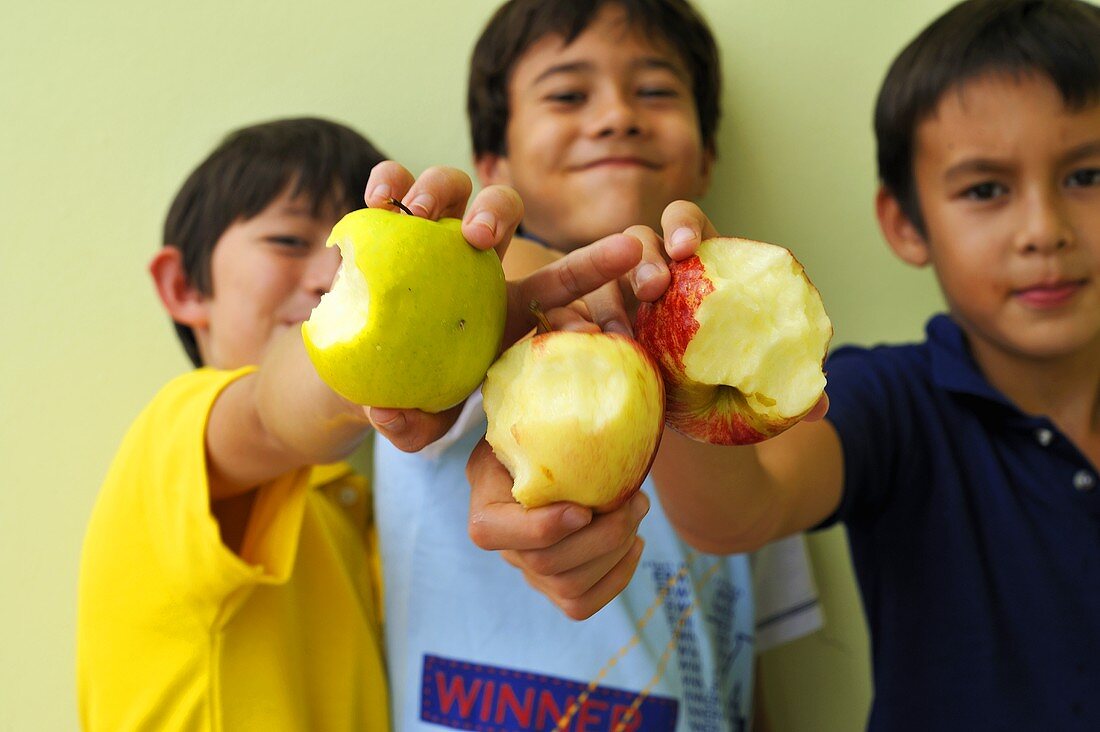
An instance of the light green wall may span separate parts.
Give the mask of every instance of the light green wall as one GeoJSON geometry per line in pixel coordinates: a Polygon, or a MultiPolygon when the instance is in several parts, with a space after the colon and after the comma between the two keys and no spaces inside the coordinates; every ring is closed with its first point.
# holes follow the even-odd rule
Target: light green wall
{"type": "MultiPolygon", "coordinates": [[[[279,3],[201,0],[169,4],[121,0],[91,3],[6,3],[0,18],[0,307],[5,315],[3,356],[0,360],[0,460],[6,479],[0,493],[0,730],[62,730],[76,727],[73,672],[75,586],[81,537],[100,480],[127,425],[160,384],[186,367],[144,271],[170,197],[186,173],[230,127],[281,115],[318,114],[350,122],[415,171],[436,162],[469,168],[463,105],[464,64],[475,35],[497,0],[279,3]]],[[[719,140],[721,160],[707,207],[722,231],[779,242],[793,248],[821,289],[842,343],[918,337],[924,319],[940,302],[931,278],[894,262],[881,243],[872,219],[873,154],[869,123],[873,94],[889,59],[904,41],[948,4],[943,0],[842,0],[832,3],[786,0],[698,0],[725,49],[726,113],[719,140]]],[[[765,670],[772,716],[780,732],[850,730],[860,728],[869,696],[866,639],[841,536],[833,533],[811,539],[830,624],[824,632],[767,656],[765,670]]]]}

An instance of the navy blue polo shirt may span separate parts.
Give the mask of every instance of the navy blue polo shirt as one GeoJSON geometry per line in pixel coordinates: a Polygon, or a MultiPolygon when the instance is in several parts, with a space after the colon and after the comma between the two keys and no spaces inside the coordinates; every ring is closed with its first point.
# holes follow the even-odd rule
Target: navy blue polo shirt
{"type": "Polygon", "coordinates": [[[845,469],[844,492],[838,512],[824,523],[845,522],[871,635],[875,692],[868,729],[929,731],[958,730],[1100,730],[1100,490],[1096,468],[1046,417],[1024,414],[986,381],[969,354],[964,334],[950,318],[940,315],[929,321],[924,344],[839,349],[827,361],[829,417],[841,437],[845,469]]]}

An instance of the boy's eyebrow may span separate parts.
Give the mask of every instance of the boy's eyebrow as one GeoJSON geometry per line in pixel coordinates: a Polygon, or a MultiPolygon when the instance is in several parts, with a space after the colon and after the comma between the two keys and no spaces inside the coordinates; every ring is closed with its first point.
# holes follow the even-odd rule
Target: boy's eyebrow
{"type": "Polygon", "coordinates": [[[1063,162],[1069,164],[1085,158],[1100,155],[1100,139],[1085,143],[1074,148],[1067,152],[1063,157],[1063,162]]]}
{"type": "Polygon", "coordinates": [[[1008,174],[1014,169],[1012,165],[985,158],[975,158],[965,160],[950,167],[945,171],[943,177],[946,182],[961,176],[972,174],[1008,174]]]}
{"type": "MultiPolygon", "coordinates": [[[[553,65],[542,72],[534,79],[533,84],[538,84],[548,78],[560,74],[590,72],[595,68],[595,64],[590,61],[579,60],[581,61],[567,62],[553,65]]],[[[632,69],[660,69],[669,71],[679,78],[686,80],[687,73],[678,65],[667,59],[656,56],[646,56],[634,60],[630,65],[632,69]]]]}
{"type": "MultiPolygon", "coordinates": [[[[960,176],[971,174],[1006,174],[1012,172],[1013,165],[986,158],[966,159],[946,169],[943,177],[947,181],[960,176]]],[[[1070,150],[1061,157],[1061,165],[1067,165],[1089,157],[1100,155],[1100,139],[1077,146],[1070,150]]]]}

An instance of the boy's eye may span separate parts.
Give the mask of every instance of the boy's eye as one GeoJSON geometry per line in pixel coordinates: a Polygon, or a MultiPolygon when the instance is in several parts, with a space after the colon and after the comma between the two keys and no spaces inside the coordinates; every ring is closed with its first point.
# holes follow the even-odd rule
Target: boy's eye
{"type": "Polygon", "coordinates": [[[674,98],[679,95],[677,90],[671,87],[655,86],[650,87],[643,87],[638,90],[638,96],[645,98],[674,98]]]}
{"type": "Polygon", "coordinates": [[[308,250],[310,246],[309,241],[300,237],[288,235],[275,235],[266,237],[268,241],[286,248],[298,250],[308,250]]]}
{"type": "Polygon", "coordinates": [[[571,90],[571,91],[554,92],[546,96],[547,100],[555,103],[568,104],[577,104],[581,103],[585,100],[586,96],[582,91],[571,90]]]}
{"type": "Polygon", "coordinates": [[[1007,188],[999,183],[988,181],[971,186],[963,192],[963,197],[970,200],[981,201],[990,200],[1007,192],[1007,188]]]}
{"type": "Polygon", "coordinates": [[[1083,169],[1072,172],[1067,178],[1065,184],[1069,187],[1087,187],[1100,185],[1100,168],[1092,168],[1090,169],[1083,169]]]}

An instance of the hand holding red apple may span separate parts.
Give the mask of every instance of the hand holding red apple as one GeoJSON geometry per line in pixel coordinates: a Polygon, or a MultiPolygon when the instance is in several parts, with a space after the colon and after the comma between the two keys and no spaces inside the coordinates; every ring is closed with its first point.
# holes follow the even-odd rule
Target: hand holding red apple
{"type": "Polygon", "coordinates": [[[821,367],[832,329],[816,291],[797,262],[783,247],[741,240],[737,246],[712,244],[699,256],[702,241],[720,239],[714,226],[696,204],[679,200],[668,206],[662,216],[663,239],[649,227],[637,226],[624,232],[640,239],[644,248],[642,263],[615,287],[607,286],[583,298],[590,312],[599,313],[621,307],[623,291],[631,292],[642,302],[634,326],[640,340],[661,365],[667,393],[666,423],[691,437],[720,444],[744,444],[771,437],[802,419],[819,420],[827,410],[821,367]],[[718,294],[703,311],[703,319],[711,322],[703,329],[694,310],[717,289],[718,294]],[[657,271],[643,283],[638,271],[646,266],[657,271]],[[664,270],[654,264],[666,254],[673,260],[664,270]],[[702,329],[703,335],[688,354],[688,346],[702,329]],[[711,319],[708,310],[718,312],[719,318],[711,319]],[[692,367],[684,364],[685,353],[692,367]]]}

